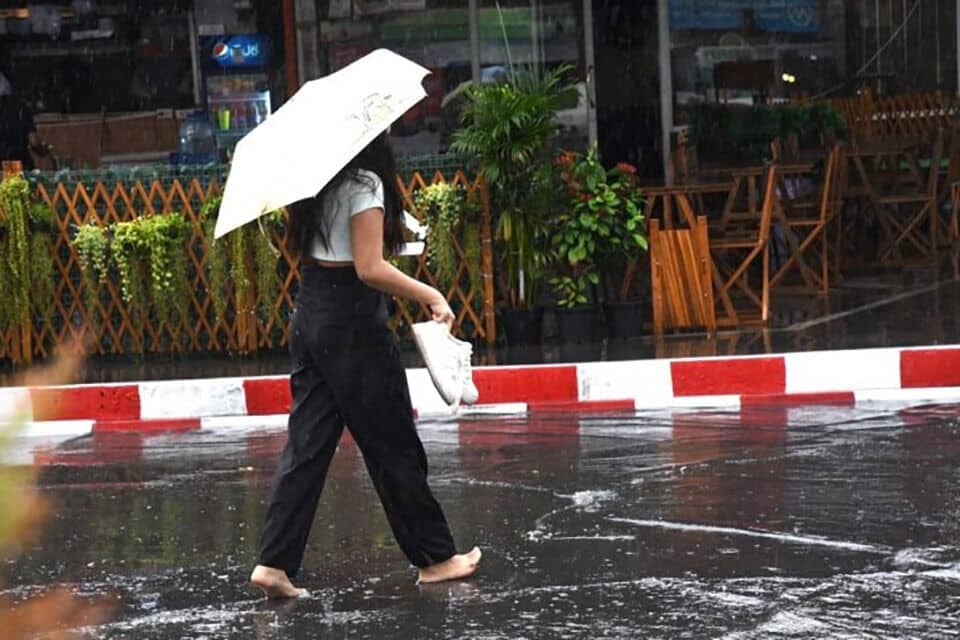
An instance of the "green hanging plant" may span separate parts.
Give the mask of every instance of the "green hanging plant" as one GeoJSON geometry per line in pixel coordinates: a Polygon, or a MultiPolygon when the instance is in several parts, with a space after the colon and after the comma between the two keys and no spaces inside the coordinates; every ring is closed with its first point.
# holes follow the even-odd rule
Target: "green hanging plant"
{"type": "Polygon", "coordinates": [[[112,237],[110,250],[120,276],[121,296],[130,313],[130,317],[137,331],[142,330],[143,318],[147,304],[148,257],[136,221],[128,221],[111,224],[112,237]]]}
{"type": "Polygon", "coordinates": [[[249,232],[244,226],[232,232],[233,236],[229,241],[230,253],[230,276],[233,284],[234,298],[234,307],[238,313],[245,313],[251,311],[247,305],[247,295],[252,283],[246,259],[249,244],[248,239],[249,232]]]}
{"type": "MultiPolygon", "coordinates": [[[[441,287],[448,288],[455,285],[460,264],[453,238],[457,239],[463,251],[470,286],[480,286],[481,278],[480,260],[481,254],[479,226],[476,222],[477,206],[467,196],[465,188],[460,184],[437,183],[419,190],[415,196],[415,205],[422,216],[427,229],[426,245],[428,262],[441,287]]],[[[476,301],[481,301],[482,297],[476,297],[476,301]]]]}
{"type": "Polygon", "coordinates": [[[106,279],[109,242],[106,229],[95,224],[90,223],[79,226],[72,242],[77,251],[84,287],[85,302],[89,317],[96,322],[99,317],[95,311],[101,285],[106,279]]]}
{"type": "Polygon", "coordinates": [[[224,317],[227,306],[226,288],[229,270],[229,259],[226,239],[213,240],[216,220],[215,212],[220,208],[221,196],[214,196],[204,201],[200,211],[200,217],[207,242],[207,266],[209,270],[209,286],[208,293],[214,308],[215,315],[218,320],[224,317]]]}
{"type": "Polygon", "coordinates": [[[28,211],[28,215],[30,226],[35,229],[48,231],[53,228],[54,220],[54,212],[46,203],[35,201],[30,204],[28,211]]]}
{"type": "Polygon", "coordinates": [[[254,252],[254,263],[257,299],[259,305],[265,313],[269,313],[270,309],[275,303],[279,295],[280,287],[280,279],[277,267],[277,253],[268,236],[269,232],[267,228],[260,229],[255,227],[251,231],[253,236],[252,241],[254,252]]]}
{"type": "Polygon", "coordinates": [[[31,309],[29,260],[30,252],[28,225],[30,206],[30,190],[29,183],[19,175],[2,180],[0,184],[0,213],[6,231],[7,245],[4,252],[4,258],[8,265],[11,286],[3,291],[3,297],[8,297],[9,308],[6,317],[6,327],[29,322],[31,309]]]}
{"type": "Polygon", "coordinates": [[[30,239],[30,255],[29,259],[30,281],[30,296],[33,313],[47,320],[52,312],[53,304],[54,285],[52,275],[54,268],[53,251],[50,237],[44,233],[34,233],[30,239]]]}
{"type": "MultiPolygon", "coordinates": [[[[4,295],[0,297],[0,329],[6,329],[14,324],[14,309],[12,296],[8,295],[4,295]]],[[[8,292],[13,291],[14,285],[14,280],[12,275],[11,264],[10,260],[0,260],[0,290],[8,292]]],[[[8,235],[4,235],[0,237],[0,255],[6,256],[10,255],[10,249],[11,241],[8,235]]]]}
{"type": "Polygon", "coordinates": [[[182,323],[187,318],[188,287],[184,249],[185,242],[189,232],[189,225],[180,213],[170,214],[138,218],[132,221],[116,223],[111,227],[113,231],[113,255],[120,271],[122,295],[132,312],[142,320],[148,301],[152,303],[159,321],[173,322],[174,314],[182,323]]]}
{"type": "Polygon", "coordinates": [[[464,209],[465,198],[462,186],[443,182],[430,185],[417,191],[414,201],[427,227],[427,238],[426,247],[429,263],[434,274],[443,288],[447,288],[452,285],[457,273],[457,254],[452,239],[455,235],[464,209]]]}
{"type": "Polygon", "coordinates": [[[214,196],[206,200],[201,208],[200,215],[208,242],[207,251],[207,263],[209,271],[210,294],[217,320],[223,319],[230,301],[238,314],[253,312],[247,303],[252,292],[254,303],[264,314],[269,313],[279,294],[281,284],[277,264],[278,252],[270,238],[271,230],[281,226],[285,220],[286,212],[283,208],[266,214],[257,220],[232,231],[219,239],[213,240],[216,217],[221,201],[221,196],[214,196]],[[232,299],[228,301],[227,290],[232,291],[232,299]]]}

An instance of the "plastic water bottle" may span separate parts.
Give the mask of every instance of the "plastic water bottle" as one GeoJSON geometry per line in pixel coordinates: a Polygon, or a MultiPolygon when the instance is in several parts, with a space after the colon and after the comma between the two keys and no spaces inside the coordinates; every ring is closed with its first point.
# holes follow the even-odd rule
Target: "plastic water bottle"
{"type": "Polygon", "coordinates": [[[237,107],[237,118],[236,125],[237,129],[243,131],[248,129],[250,120],[248,116],[248,106],[240,102],[237,107]]]}

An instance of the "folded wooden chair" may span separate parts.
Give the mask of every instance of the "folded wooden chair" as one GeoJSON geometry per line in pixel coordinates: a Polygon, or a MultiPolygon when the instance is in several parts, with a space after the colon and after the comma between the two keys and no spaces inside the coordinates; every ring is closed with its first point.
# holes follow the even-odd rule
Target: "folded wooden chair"
{"type": "Polygon", "coordinates": [[[881,250],[880,257],[881,262],[892,260],[900,263],[905,259],[901,251],[901,246],[909,244],[919,253],[921,259],[932,262],[936,260],[937,248],[937,230],[939,214],[937,210],[939,195],[940,165],[943,151],[943,131],[939,130],[935,137],[930,156],[930,166],[927,173],[925,189],[901,194],[882,195],[877,198],[878,214],[890,234],[887,245],[881,250]],[[926,230],[927,237],[923,238],[926,230]]]}
{"type": "Polygon", "coordinates": [[[949,129],[949,144],[945,145],[948,150],[946,156],[948,163],[945,179],[941,180],[940,191],[938,197],[936,218],[938,222],[936,242],[937,247],[952,249],[957,239],[956,232],[956,193],[960,184],[960,127],[954,126],[949,129]],[[947,215],[940,215],[944,210],[948,210],[947,215]]]}
{"type": "Polygon", "coordinates": [[[791,247],[791,255],[770,280],[770,287],[777,287],[792,270],[800,270],[807,289],[812,288],[821,293],[826,293],[829,287],[831,265],[829,259],[827,229],[829,224],[838,211],[840,204],[841,175],[843,166],[846,161],[840,146],[835,144],[827,156],[817,205],[815,211],[803,206],[785,217],[789,233],[793,234],[795,245],[791,247]],[[819,270],[810,267],[803,259],[805,254],[819,254],[814,256],[819,263],[819,270]]]}

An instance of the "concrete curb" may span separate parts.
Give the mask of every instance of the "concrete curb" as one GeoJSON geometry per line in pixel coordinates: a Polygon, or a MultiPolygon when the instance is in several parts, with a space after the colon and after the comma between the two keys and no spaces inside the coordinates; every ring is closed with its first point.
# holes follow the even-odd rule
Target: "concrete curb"
{"type": "MultiPolygon", "coordinates": [[[[418,417],[496,414],[593,413],[659,409],[794,407],[825,405],[851,406],[874,402],[900,402],[907,404],[960,400],[960,346],[871,349],[797,353],[775,355],[475,368],[473,377],[480,392],[480,404],[454,412],[438,396],[425,369],[408,369],[408,381],[418,417]]],[[[249,423],[283,425],[290,401],[288,376],[227,378],[0,389],[0,416],[14,409],[27,417],[29,435],[78,436],[97,431],[155,432],[218,429],[249,423]]]]}

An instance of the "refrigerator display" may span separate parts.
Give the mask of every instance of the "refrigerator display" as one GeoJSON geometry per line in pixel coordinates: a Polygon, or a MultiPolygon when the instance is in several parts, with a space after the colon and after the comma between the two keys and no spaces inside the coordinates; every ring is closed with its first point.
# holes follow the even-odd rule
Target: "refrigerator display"
{"type": "Polygon", "coordinates": [[[271,112],[268,69],[269,57],[269,42],[266,37],[258,35],[226,35],[200,39],[201,50],[204,54],[204,81],[206,109],[212,124],[219,149],[229,152],[240,138],[265,120],[271,112]]]}

